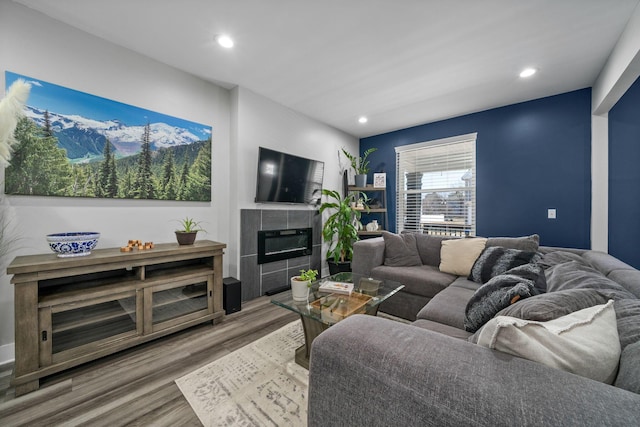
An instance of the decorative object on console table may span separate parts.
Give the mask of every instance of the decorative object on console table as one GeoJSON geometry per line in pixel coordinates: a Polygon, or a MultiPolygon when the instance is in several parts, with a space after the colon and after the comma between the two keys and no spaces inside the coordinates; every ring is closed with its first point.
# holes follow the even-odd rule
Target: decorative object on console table
{"type": "Polygon", "coordinates": [[[198,231],[206,231],[199,226],[201,222],[193,220],[193,218],[186,217],[180,221],[182,228],[181,230],[176,230],[175,232],[177,241],[179,245],[190,245],[194,244],[198,231]]]}
{"type": "Polygon", "coordinates": [[[367,175],[369,171],[369,162],[367,159],[370,154],[378,149],[374,147],[364,151],[363,156],[361,157],[354,156],[343,148],[342,147],[342,151],[349,161],[355,173],[355,187],[366,187],[367,183],[367,175]]]}
{"type": "Polygon", "coordinates": [[[92,249],[94,249],[101,234],[96,232],[68,232],[66,233],[56,233],[47,235],[46,238],[51,250],[55,252],[57,256],[62,258],[67,257],[73,257],[90,255],[92,249]]]}
{"type": "Polygon", "coordinates": [[[297,301],[307,301],[311,284],[316,280],[318,272],[315,270],[310,269],[308,270],[300,270],[301,274],[297,276],[292,277],[291,280],[292,298],[297,301]]]}
{"type": "Polygon", "coordinates": [[[356,209],[352,209],[350,203],[358,198],[357,194],[351,193],[343,197],[336,191],[323,189],[322,193],[326,198],[325,202],[321,205],[319,211],[321,214],[326,211],[330,214],[323,225],[322,234],[324,239],[329,245],[326,256],[330,272],[332,275],[342,271],[351,271],[351,267],[350,263],[353,255],[353,243],[359,239],[358,235],[358,231],[362,224],[360,223],[361,211],[356,209]]]}

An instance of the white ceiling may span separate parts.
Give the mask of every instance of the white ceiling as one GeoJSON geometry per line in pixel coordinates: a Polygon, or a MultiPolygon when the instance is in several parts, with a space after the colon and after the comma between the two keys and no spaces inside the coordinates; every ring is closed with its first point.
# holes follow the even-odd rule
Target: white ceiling
{"type": "Polygon", "coordinates": [[[77,28],[227,88],[239,85],[355,136],[362,137],[592,86],[639,0],[308,0],[13,0],[77,28]],[[213,43],[214,35],[228,32],[235,40],[235,48],[227,51],[213,43]],[[540,71],[530,79],[518,79],[518,73],[525,67],[536,67],[540,71]],[[369,116],[369,122],[363,125],[356,121],[360,115],[369,116]]]}

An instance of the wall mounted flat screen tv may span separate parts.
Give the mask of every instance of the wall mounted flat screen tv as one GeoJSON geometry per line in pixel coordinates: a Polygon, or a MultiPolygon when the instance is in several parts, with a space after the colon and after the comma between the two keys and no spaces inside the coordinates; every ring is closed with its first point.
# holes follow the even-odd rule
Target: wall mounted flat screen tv
{"type": "Polygon", "coordinates": [[[255,203],[287,203],[320,204],[324,169],[324,162],[296,156],[259,146],[259,154],[255,203]]]}

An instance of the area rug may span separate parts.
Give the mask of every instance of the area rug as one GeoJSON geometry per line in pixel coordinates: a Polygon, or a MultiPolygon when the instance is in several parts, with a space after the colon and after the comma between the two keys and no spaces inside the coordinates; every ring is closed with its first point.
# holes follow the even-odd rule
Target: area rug
{"type": "Polygon", "coordinates": [[[295,349],[304,343],[304,336],[300,320],[297,320],[244,347],[176,380],[178,386],[204,426],[306,426],[307,411],[308,371],[294,362],[295,349]]]}

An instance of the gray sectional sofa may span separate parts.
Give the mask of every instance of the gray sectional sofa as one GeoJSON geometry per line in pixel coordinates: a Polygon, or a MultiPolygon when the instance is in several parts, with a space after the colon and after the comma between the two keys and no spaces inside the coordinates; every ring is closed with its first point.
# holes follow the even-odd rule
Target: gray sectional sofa
{"type": "MultiPolygon", "coordinates": [[[[308,416],[309,426],[386,425],[421,426],[526,426],[554,425],[640,426],[640,271],[605,253],[585,250],[538,247],[537,236],[486,240],[486,246],[509,247],[528,251],[534,247],[538,254],[532,262],[542,273],[547,292],[520,299],[503,309],[476,332],[465,329],[467,306],[477,293],[510,272],[500,274],[483,285],[462,276],[440,272],[442,237],[415,234],[414,246],[421,264],[402,247],[391,255],[392,239],[375,238],[356,243],[352,267],[355,272],[372,277],[399,281],[407,286],[383,309],[414,322],[407,324],[371,316],[358,315],[348,318],[325,331],[313,342],[311,355],[308,416]],[[559,322],[588,311],[594,322],[605,322],[605,312],[609,313],[608,328],[598,330],[599,337],[575,353],[572,348],[565,357],[570,359],[586,355],[583,371],[568,371],[516,356],[520,348],[503,350],[493,341],[504,319],[531,324],[522,328],[540,329],[536,322],[559,322]],[[592,368],[598,370],[613,353],[618,355],[614,362],[610,384],[589,378],[592,368]],[[592,342],[607,348],[596,350],[592,342]]],[[[590,339],[593,332],[579,320],[566,329],[590,339]]]]}

